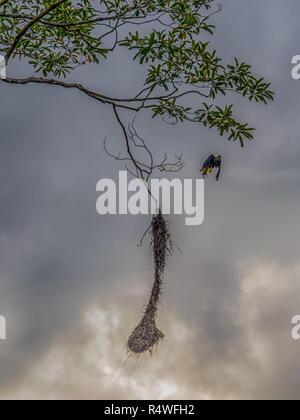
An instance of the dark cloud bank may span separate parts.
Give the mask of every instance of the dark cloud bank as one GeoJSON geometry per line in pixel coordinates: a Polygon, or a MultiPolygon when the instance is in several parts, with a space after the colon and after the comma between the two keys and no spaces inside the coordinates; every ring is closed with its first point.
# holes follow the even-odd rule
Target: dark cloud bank
{"type": "MultiPolygon", "coordinates": [[[[273,82],[277,100],[268,107],[251,105],[238,98],[234,99],[239,116],[257,127],[255,141],[244,150],[205,130],[188,124],[174,128],[142,117],[138,122],[158,153],[183,151],[187,165],[181,176],[193,177],[198,173],[200,158],[212,152],[222,153],[226,164],[220,184],[206,182],[206,218],[203,227],[186,228],[182,217],[171,217],[171,226],[177,242],[185,255],[176,254],[170,262],[160,320],[167,338],[153,357],[125,363],[124,343],[139,314],[152,281],[152,267],[149,247],[137,248],[136,243],[148,221],[143,217],[99,217],[95,210],[97,181],[103,177],[115,178],[120,167],[103,154],[102,141],[107,134],[113,148],[121,148],[121,135],[108,108],[95,104],[77,93],[53,88],[0,86],[1,133],[0,170],[2,185],[0,196],[0,311],[8,319],[8,341],[0,343],[0,398],[256,398],[298,398],[300,385],[300,344],[291,340],[291,317],[300,312],[299,212],[300,154],[298,119],[300,84],[290,78],[291,57],[299,52],[298,37],[299,2],[270,0],[246,2],[227,0],[221,15],[215,17],[217,28],[214,45],[229,62],[235,55],[252,63],[257,72],[273,82]]],[[[97,68],[78,76],[88,78],[91,85],[100,85],[104,90],[127,91],[140,76],[138,68],[134,79],[128,55],[116,57],[104,66],[102,75],[97,68]],[[128,69],[118,72],[120,60],[128,62],[128,69]]]]}

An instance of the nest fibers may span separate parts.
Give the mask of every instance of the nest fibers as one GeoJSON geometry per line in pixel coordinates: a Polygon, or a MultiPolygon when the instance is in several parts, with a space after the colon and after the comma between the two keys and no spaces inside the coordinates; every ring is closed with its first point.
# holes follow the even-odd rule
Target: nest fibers
{"type": "Polygon", "coordinates": [[[129,350],[136,354],[141,354],[152,350],[155,345],[164,337],[163,333],[156,327],[156,318],[162,289],[163,277],[166,266],[167,256],[172,253],[172,244],[170,238],[167,221],[160,212],[153,217],[151,225],[152,229],[152,239],[151,243],[153,250],[155,272],[154,279],[154,283],[149,301],[143,316],[140,322],[129,337],[128,344],[129,350]]]}

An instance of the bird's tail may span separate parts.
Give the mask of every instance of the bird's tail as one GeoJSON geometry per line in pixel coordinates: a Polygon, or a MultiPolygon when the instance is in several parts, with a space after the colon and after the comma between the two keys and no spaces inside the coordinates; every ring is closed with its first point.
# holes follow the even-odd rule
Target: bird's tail
{"type": "Polygon", "coordinates": [[[212,171],[212,168],[210,167],[203,167],[201,170],[203,176],[205,176],[212,171]]]}
{"type": "Polygon", "coordinates": [[[216,177],[216,181],[220,180],[219,179],[220,174],[221,170],[221,162],[218,168],[218,171],[216,177]]]}

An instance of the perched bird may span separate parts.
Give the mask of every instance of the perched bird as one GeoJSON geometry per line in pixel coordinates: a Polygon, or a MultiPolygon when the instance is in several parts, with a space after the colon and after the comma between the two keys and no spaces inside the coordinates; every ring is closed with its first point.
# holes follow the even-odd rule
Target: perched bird
{"type": "Polygon", "coordinates": [[[211,154],[205,161],[200,171],[202,172],[203,177],[205,177],[211,172],[213,168],[218,168],[218,171],[216,177],[217,182],[219,179],[221,169],[221,165],[222,159],[221,155],[215,155],[211,154]]]}

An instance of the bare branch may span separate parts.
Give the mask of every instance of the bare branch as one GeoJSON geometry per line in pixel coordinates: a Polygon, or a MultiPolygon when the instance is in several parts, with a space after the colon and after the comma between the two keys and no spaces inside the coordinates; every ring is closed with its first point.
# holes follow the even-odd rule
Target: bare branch
{"type": "Polygon", "coordinates": [[[144,177],[145,172],[147,175],[147,170],[144,170],[139,163],[135,158],[131,149],[130,140],[125,127],[119,115],[115,105],[113,105],[113,107],[114,113],[119,124],[123,132],[126,144],[127,152],[133,164],[137,170],[139,174],[141,179],[145,179],[144,177]]]}
{"type": "MultiPolygon", "coordinates": [[[[104,149],[107,155],[119,161],[127,161],[126,168],[131,174],[133,177],[137,177],[147,182],[150,178],[155,170],[162,172],[173,173],[181,171],[185,165],[182,154],[180,155],[175,155],[175,162],[169,162],[167,154],[165,154],[162,161],[158,163],[154,163],[154,158],[152,153],[145,141],[137,132],[135,125],[136,117],[128,126],[128,132],[115,109],[115,112],[118,117],[118,122],[122,129],[125,139],[127,150],[127,155],[124,156],[120,153],[116,155],[109,151],[107,147],[107,137],[103,143],[104,149]],[[144,152],[144,156],[143,162],[135,156],[134,149],[139,149],[144,152]],[[128,163],[132,163],[137,174],[135,174],[128,168],[128,163]]],[[[148,190],[151,196],[149,189],[148,190]]]]}
{"type": "Polygon", "coordinates": [[[79,83],[74,83],[64,82],[60,80],[53,79],[49,79],[33,77],[30,77],[25,79],[13,78],[9,78],[1,79],[2,82],[13,84],[24,85],[33,83],[38,84],[54,85],[70,89],[70,88],[77,89],[89,96],[103,103],[115,105],[120,108],[123,108],[134,111],[139,111],[143,108],[148,108],[143,104],[146,102],[161,100],[170,98],[174,95],[175,91],[165,95],[153,97],[139,98],[136,97],[132,98],[116,98],[107,96],[91,90],[85,87],[79,83]],[[122,102],[128,103],[141,102],[142,104],[141,106],[137,107],[130,106],[122,104],[122,102]]]}

